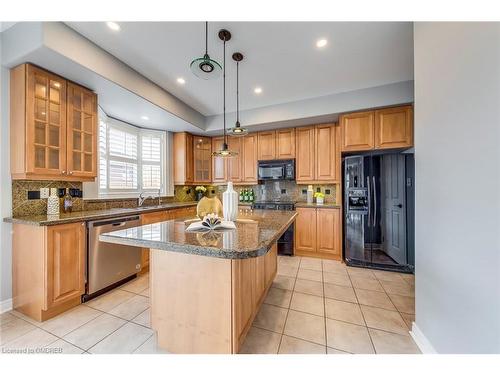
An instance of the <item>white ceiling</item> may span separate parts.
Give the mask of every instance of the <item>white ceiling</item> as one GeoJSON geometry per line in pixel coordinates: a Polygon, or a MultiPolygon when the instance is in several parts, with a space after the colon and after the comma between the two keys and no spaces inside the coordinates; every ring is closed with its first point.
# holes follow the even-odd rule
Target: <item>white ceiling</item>
{"type": "MultiPolygon", "coordinates": [[[[217,37],[218,30],[226,27],[234,36],[227,44],[227,111],[235,111],[236,65],[231,59],[232,52],[240,51],[246,57],[240,64],[240,109],[245,110],[403,81],[413,80],[413,23],[369,22],[217,22],[209,24],[209,55],[222,63],[222,43],[217,37]],[[328,45],[319,51],[314,44],[318,38],[328,38],[328,45]],[[264,90],[261,95],[254,94],[253,90],[258,85],[264,90]]],[[[69,22],[68,25],[134,69],[206,116],[222,113],[222,78],[214,81],[204,81],[194,76],[189,69],[189,64],[193,58],[201,56],[204,52],[204,22],[119,22],[121,29],[118,33],[111,31],[104,22],[69,22]],[[176,83],[178,76],[186,80],[184,87],[176,83]]]]}

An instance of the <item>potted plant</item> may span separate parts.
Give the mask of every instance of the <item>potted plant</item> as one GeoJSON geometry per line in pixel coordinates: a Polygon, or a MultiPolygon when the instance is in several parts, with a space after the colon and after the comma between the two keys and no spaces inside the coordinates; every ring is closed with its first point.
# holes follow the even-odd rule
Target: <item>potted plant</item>
{"type": "Polygon", "coordinates": [[[314,196],[316,199],[317,206],[318,205],[323,205],[324,203],[324,198],[325,194],[320,192],[316,192],[314,195],[314,196]]]}
{"type": "Polygon", "coordinates": [[[196,201],[197,201],[201,200],[205,194],[205,193],[207,190],[208,189],[204,186],[197,186],[195,187],[195,191],[196,201]]]}

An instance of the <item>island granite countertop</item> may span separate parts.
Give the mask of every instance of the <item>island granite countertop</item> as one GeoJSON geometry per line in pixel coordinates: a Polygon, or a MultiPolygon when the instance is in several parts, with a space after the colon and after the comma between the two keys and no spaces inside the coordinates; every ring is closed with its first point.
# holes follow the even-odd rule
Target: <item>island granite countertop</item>
{"type": "Polygon", "coordinates": [[[40,215],[17,217],[12,217],[4,218],[4,222],[7,222],[17,224],[25,224],[42,226],[46,226],[95,220],[112,218],[145,213],[159,211],[196,206],[198,202],[173,202],[159,205],[138,207],[134,208],[119,208],[96,210],[78,211],[70,213],[62,213],[58,215],[40,215]]]}
{"type": "Polygon", "coordinates": [[[228,259],[242,259],[263,256],[295,220],[297,213],[293,211],[254,210],[246,212],[240,212],[236,224],[236,229],[230,230],[220,230],[201,232],[186,232],[185,230],[192,221],[182,218],[105,233],[99,236],[100,241],[131,246],[144,247],[157,250],[161,250],[228,259]]]}

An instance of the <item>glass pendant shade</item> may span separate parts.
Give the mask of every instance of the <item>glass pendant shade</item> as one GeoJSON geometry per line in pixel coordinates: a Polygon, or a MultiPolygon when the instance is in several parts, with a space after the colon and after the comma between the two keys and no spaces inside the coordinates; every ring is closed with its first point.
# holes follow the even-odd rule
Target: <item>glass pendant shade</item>
{"type": "Polygon", "coordinates": [[[238,152],[229,150],[228,147],[227,143],[224,142],[222,148],[219,150],[213,152],[212,154],[214,157],[218,157],[227,158],[234,157],[238,155],[238,152]]]}
{"type": "Polygon", "coordinates": [[[234,127],[229,129],[228,131],[228,135],[235,137],[240,136],[245,136],[248,132],[246,128],[241,127],[239,121],[237,121],[234,127]]]}
{"type": "Polygon", "coordinates": [[[192,61],[190,65],[191,70],[194,75],[202,79],[206,80],[220,78],[222,71],[222,66],[216,61],[211,59],[207,53],[203,57],[197,58],[192,61]]]}

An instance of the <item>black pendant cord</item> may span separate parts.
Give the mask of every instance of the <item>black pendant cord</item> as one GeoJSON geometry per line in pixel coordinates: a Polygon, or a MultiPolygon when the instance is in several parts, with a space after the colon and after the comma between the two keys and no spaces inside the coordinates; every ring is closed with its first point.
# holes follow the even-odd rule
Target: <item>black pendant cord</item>
{"type": "Polygon", "coordinates": [[[226,87],[225,86],[225,65],[226,67],[225,60],[225,49],[226,41],[224,38],[223,57],[223,122],[224,140],[224,144],[227,145],[226,125],[226,108],[225,95],[226,97],[225,91],[226,87]]]}
{"type": "Polygon", "coordinates": [[[239,126],[239,62],[237,62],[237,126],[239,126]]]}
{"type": "Polygon", "coordinates": [[[206,50],[205,55],[208,55],[208,20],[205,24],[206,44],[206,50]]]}

